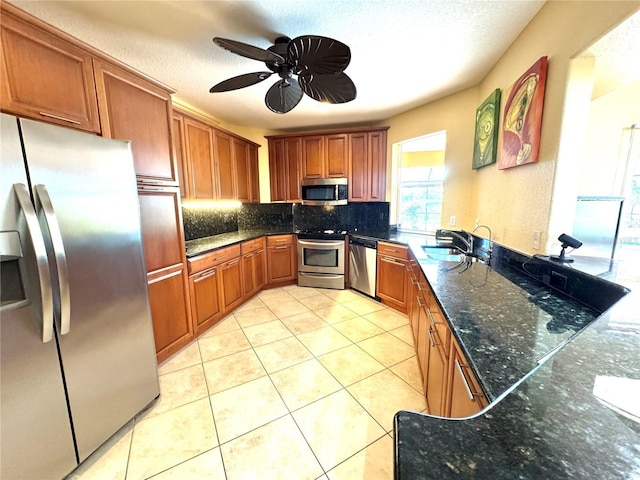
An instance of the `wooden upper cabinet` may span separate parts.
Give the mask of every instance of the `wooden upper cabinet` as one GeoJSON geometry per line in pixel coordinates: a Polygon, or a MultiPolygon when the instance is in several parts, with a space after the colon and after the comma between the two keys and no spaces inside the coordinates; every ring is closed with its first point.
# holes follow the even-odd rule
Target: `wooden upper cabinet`
{"type": "Polygon", "coordinates": [[[348,146],[349,158],[348,162],[349,168],[349,201],[384,201],[386,194],[386,129],[377,131],[361,132],[349,134],[348,146]]]}
{"type": "Polygon", "coordinates": [[[370,167],[368,173],[368,201],[385,201],[386,193],[387,151],[387,133],[385,129],[384,131],[368,132],[368,158],[370,167]]]}
{"type": "Polygon", "coordinates": [[[332,134],[330,135],[323,135],[305,136],[301,138],[302,142],[302,167],[303,179],[341,177],[346,177],[348,169],[348,134],[332,134]]]}
{"type": "Polygon", "coordinates": [[[347,177],[348,171],[348,134],[334,134],[325,136],[325,149],[326,155],[324,165],[324,170],[323,174],[324,178],[338,178],[347,177]]]}
{"type": "Polygon", "coordinates": [[[185,117],[184,122],[185,138],[185,149],[187,164],[189,165],[190,175],[189,179],[191,198],[202,199],[215,199],[214,171],[214,158],[213,135],[210,127],[200,122],[185,117]]]}
{"type": "Polygon", "coordinates": [[[287,201],[294,202],[301,201],[301,170],[302,148],[302,141],[300,137],[289,137],[269,140],[269,170],[270,176],[271,198],[271,202],[287,201]]]}
{"type": "Polygon", "coordinates": [[[318,135],[314,136],[308,136],[302,137],[302,179],[323,178],[324,174],[324,160],[325,156],[324,149],[325,144],[323,135],[318,135]]]}
{"type": "Polygon", "coordinates": [[[258,147],[253,144],[248,144],[248,156],[247,160],[248,164],[248,171],[249,179],[248,183],[249,189],[249,202],[256,203],[260,203],[260,189],[259,182],[260,184],[259,166],[258,147]]]}
{"type": "Polygon", "coordinates": [[[369,175],[368,146],[368,134],[364,132],[349,134],[349,201],[368,201],[368,179],[369,175]]]}
{"type": "Polygon", "coordinates": [[[17,115],[97,133],[101,132],[91,54],[75,44],[49,32],[35,23],[28,22],[13,14],[14,8],[2,1],[2,12],[0,16],[2,52],[1,50],[0,81],[1,85],[0,108],[4,111],[17,115]]]}
{"type": "Polygon", "coordinates": [[[166,185],[178,185],[177,169],[172,154],[171,128],[172,122],[172,106],[169,92],[117,66],[94,59],[100,118],[103,136],[118,139],[132,141],[134,165],[139,182],[166,185]]]}
{"type": "Polygon", "coordinates": [[[242,202],[250,202],[249,186],[250,180],[248,150],[248,143],[238,138],[234,137],[232,140],[232,156],[235,169],[236,191],[236,199],[242,202]]]}
{"type": "Polygon", "coordinates": [[[180,188],[180,192],[181,198],[191,198],[191,177],[185,151],[184,128],[184,118],[182,115],[174,114],[173,117],[172,129],[173,153],[178,169],[178,177],[180,188]]]}
{"type": "Polygon", "coordinates": [[[224,132],[215,129],[213,130],[214,140],[214,158],[216,187],[218,199],[227,200],[235,199],[237,190],[233,157],[232,150],[232,137],[224,132]]]}

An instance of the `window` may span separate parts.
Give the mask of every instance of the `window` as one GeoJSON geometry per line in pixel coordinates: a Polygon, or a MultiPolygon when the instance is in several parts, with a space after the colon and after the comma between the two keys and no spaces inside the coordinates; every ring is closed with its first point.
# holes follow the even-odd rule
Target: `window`
{"type": "Polygon", "coordinates": [[[398,228],[404,231],[423,233],[433,232],[440,228],[441,222],[444,170],[444,148],[446,141],[446,132],[441,132],[402,143],[401,161],[399,163],[397,198],[397,216],[398,228]]]}

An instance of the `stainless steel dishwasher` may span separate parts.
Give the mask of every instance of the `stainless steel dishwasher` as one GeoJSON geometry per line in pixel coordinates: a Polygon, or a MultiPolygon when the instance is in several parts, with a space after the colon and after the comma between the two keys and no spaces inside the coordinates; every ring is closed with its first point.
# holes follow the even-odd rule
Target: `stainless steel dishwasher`
{"type": "Polygon", "coordinates": [[[374,298],[376,298],[377,241],[363,238],[350,236],[349,243],[350,248],[349,251],[350,269],[349,274],[351,288],[374,298]]]}

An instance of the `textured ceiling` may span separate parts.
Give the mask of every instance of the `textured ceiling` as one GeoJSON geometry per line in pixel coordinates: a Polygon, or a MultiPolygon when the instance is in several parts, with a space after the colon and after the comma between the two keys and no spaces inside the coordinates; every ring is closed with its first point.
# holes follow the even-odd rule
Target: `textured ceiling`
{"type": "Polygon", "coordinates": [[[541,7],[545,1],[417,0],[276,0],[200,1],[16,1],[12,3],[177,90],[178,98],[228,123],[276,130],[372,123],[479,83],[541,7]],[[267,48],[279,34],[294,37],[308,34],[332,37],[350,46],[353,59],[346,71],[357,86],[357,98],[348,104],[323,105],[305,96],[292,112],[282,115],[271,113],[264,104],[264,95],[276,78],[271,78],[257,85],[233,92],[209,94],[210,86],[232,76],[263,70],[265,64],[235,55],[213,44],[212,37],[220,36],[267,48]]]}

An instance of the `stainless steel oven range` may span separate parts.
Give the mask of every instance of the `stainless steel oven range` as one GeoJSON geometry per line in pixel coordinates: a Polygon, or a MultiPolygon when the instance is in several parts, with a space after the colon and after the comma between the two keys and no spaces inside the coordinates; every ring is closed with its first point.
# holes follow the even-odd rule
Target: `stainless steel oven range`
{"type": "Polygon", "coordinates": [[[303,286],[336,289],[345,289],[345,231],[335,230],[311,231],[298,231],[297,251],[298,255],[298,285],[303,286]]]}

